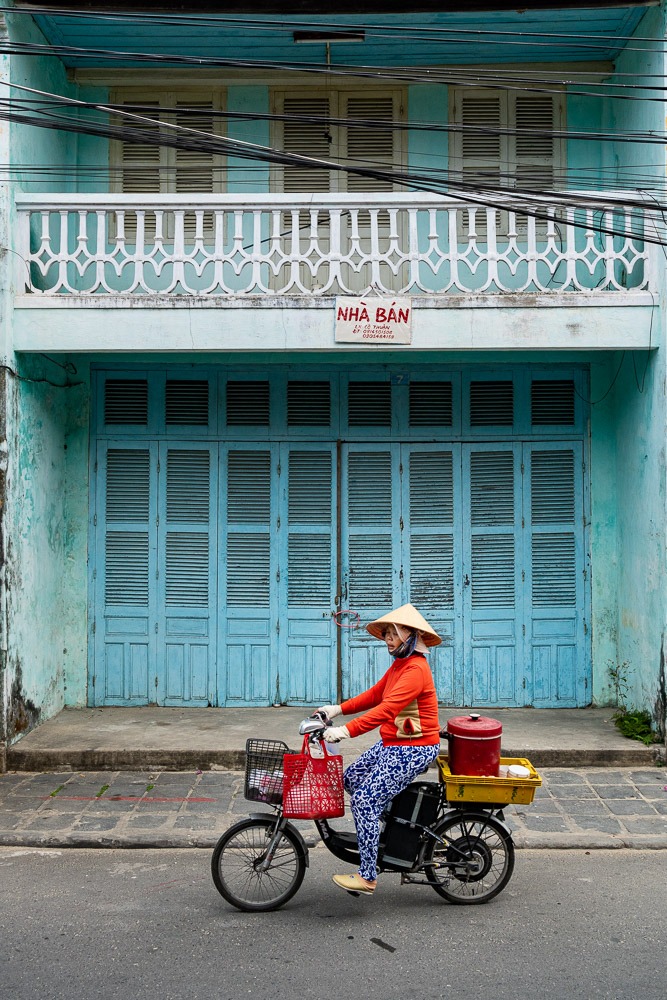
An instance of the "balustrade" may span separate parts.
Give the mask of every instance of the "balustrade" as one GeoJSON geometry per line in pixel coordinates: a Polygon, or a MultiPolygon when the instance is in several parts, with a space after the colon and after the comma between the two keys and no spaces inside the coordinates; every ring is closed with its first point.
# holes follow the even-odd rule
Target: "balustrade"
{"type": "Polygon", "coordinates": [[[17,272],[27,292],[38,296],[155,296],[283,296],[308,298],[373,292],[390,295],[430,296],[514,293],[622,292],[649,288],[648,250],[643,238],[645,218],[641,210],[620,206],[621,196],[588,195],[588,207],[547,197],[520,204],[510,199],[493,208],[458,199],[419,194],[349,195],[210,195],[198,201],[183,195],[20,195],[16,198],[19,223],[16,249],[25,262],[17,272]]]}

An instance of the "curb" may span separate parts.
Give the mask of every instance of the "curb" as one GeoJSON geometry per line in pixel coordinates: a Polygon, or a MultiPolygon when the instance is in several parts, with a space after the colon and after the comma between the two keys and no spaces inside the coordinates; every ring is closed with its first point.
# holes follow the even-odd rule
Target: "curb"
{"type": "MultiPolygon", "coordinates": [[[[135,749],[113,750],[67,750],[63,749],[21,750],[20,745],[8,749],[6,770],[22,772],[132,770],[158,769],[167,771],[218,770],[243,770],[245,763],[245,751],[241,749],[194,751],[190,749],[172,750],[161,749],[141,750],[135,749]]],[[[652,766],[658,761],[659,747],[634,746],[620,749],[543,749],[502,747],[501,756],[529,759],[535,767],[625,767],[652,766]]]]}
{"type": "MultiPolygon", "coordinates": [[[[21,833],[0,831],[0,847],[108,849],[213,849],[223,831],[214,834],[178,833],[156,836],[151,834],[115,835],[70,832],[53,834],[28,831],[21,833]]],[[[640,835],[627,837],[599,834],[587,837],[580,834],[516,834],[512,837],[517,850],[540,850],[544,849],[561,850],[590,850],[667,850],[667,835],[640,835]]],[[[308,849],[325,848],[318,837],[313,834],[304,836],[308,849]]]]}

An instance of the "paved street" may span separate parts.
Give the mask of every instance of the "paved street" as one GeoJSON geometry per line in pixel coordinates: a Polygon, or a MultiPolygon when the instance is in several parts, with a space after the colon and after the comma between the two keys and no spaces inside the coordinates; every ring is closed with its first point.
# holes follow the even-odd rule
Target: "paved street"
{"type": "Polygon", "coordinates": [[[232,909],[216,892],[209,874],[210,851],[125,851],[0,849],[0,928],[3,1000],[238,1000],[243,997],[279,1000],[314,997],[377,1000],[457,1000],[464,996],[493,1000],[664,1000],[667,929],[664,853],[655,851],[520,851],[513,878],[504,892],[486,906],[451,907],[426,886],[401,887],[397,876],[384,876],[373,899],[353,898],[333,887],[330,878],[340,864],[321,847],[311,852],[310,867],[300,891],[284,909],[269,914],[245,914],[232,909]]]}
{"type": "MultiPolygon", "coordinates": [[[[243,774],[239,771],[172,772],[70,772],[52,773],[14,773],[0,776],[0,844],[107,846],[212,847],[220,833],[241,816],[263,806],[249,803],[243,798],[243,774]]],[[[509,806],[505,811],[518,847],[640,847],[667,848],[667,769],[655,767],[638,768],[541,768],[542,783],[531,806],[509,806]]],[[[314,843],[312,823],[301,823],[302,832],[314,843]]],[[[336,825],[351,822],[348,816],[336,825]]]]}

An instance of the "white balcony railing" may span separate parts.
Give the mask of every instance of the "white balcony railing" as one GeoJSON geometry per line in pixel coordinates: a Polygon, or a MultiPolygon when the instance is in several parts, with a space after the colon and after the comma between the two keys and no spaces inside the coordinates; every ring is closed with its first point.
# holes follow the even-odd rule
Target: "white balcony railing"
{"type": "Polygon", "coordinates": [[[198,200],[182,195],[19,195],[16,200],[19,219],[17,252],[27,264],[16,271],[27,292],[39,296],[221,296],[272,296],[309,297],[374,292],[428,296],[509,293],[627,292],[649,288],[649,256],[643,237],[643,212],[619,206],[619,192],[611,198],[588,192],[588,207],[540,199],[491,208],[452,198],[418,194],[367,195],[210,195],[198,200]]]}

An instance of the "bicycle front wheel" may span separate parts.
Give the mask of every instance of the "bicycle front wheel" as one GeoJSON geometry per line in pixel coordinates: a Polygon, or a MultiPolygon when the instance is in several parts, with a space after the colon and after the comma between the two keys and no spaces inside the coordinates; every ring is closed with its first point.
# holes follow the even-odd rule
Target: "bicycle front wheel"
{"type": "Polygon", "coordinates": [[[306,868],[306,860],[301,843],[293,830],[288,825],[281,832],[266,868],[267,851],[271,848],[277,822],[268,815],[266,819],[252,818],[241,821],[230,828],[221,836],[214,850],[211,863],[213,880],[217,889],[226,900],[238,909],[246,911],[270,911],[278,908],[292,898],[302,884],[306,868]]]}
{"type": "Polygon", "coordinates": [[[433,841],[429,846],[424,860],[426,877],[436,892],[452,904],[471,904],[486,903],[502,891],[512,877],[515,854],[512,839],[505,827],[490,815],[482,813],[457,813],[453,816],[445,817],[433,831],[443,842],[433,841]]]}

